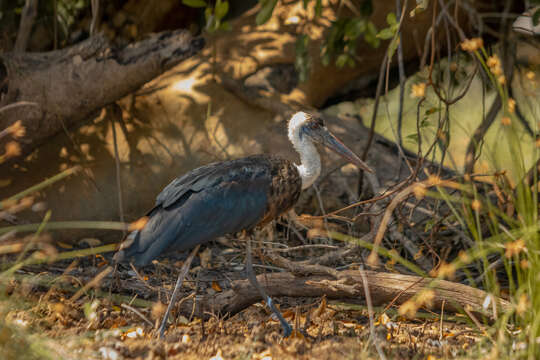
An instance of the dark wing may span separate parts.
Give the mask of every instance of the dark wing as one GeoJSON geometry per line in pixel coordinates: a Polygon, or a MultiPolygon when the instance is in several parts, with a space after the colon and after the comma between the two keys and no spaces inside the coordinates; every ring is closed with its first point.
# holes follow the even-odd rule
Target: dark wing
{"type": "Polygon", "coordinates": [[[199,191],[203,188],[211,186],[212,183],[219,182],[220,165],[225,163],[212,163],[193,170],[180,177],[175,179],[164,188],[161,193],[157,196],[155,206],[169,207],[184,195],[187,191],[199,191]]]}
{"type": "Polygon", "coordinates": [[[252,158],[238,160],[205,166],[197,169],[174,181],[166,187],[158,197],[155,208],[148,214],[149,220],[142,230],[131,233],[115,256],[116,261],[132,261],[138,265],[145,265],[169,248],[185,250],[223,235],[254,227],[264,216],[267,208],[268,190],[270,185],[268,163],[256,161],[252,158]]]}

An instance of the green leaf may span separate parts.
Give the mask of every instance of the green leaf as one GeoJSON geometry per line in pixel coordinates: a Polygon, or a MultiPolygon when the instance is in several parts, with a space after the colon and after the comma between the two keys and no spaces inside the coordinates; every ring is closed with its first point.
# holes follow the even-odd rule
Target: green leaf
{"type": "Polygon", "coordinates": [[[376,37],[373,33],[366,31],[366,33],[364,35],[364,39],[370,46],[374,48],[378,48],[380,45],[380,39],[376,37]]]}
{"type": "Polygon", "coordinates": [[[417,5],[410,13],[410,17],[414,17],[417,14],[422,12],[426,10],[429,5],[429,0],[416,0],[417,5]]]}
{"type": "Polygon", "coordinates": [[[364,19],[360,18],[353,18],[355,19],[350,19],[347,23],[345,27],[345,36],[349,38],[350,39],[355,39],[360,36],[360,35],[366,31],[366,22],[364,19]]]}
{"type": "Polygon", "coordinates": [[[413,143],[416,144],[418,143],[418,134],[414,133],[409,135],[406,138],[408,141],[413,143]]]}
{"type": "Polygon", "coordinates": [[[533,26],[537,26],[539,24],[540,20],[540,8],[534,12],[534,13],[532,17],[533,26]]]}
{"type": "Polygon", "coordinates": [[[230,22],[226,21],[224,22],[220,25],[219,29],[225,31],[230,31],[232,30],[232,26],[231,26],[230,22]]]}
{"type": "Polygon", "coordinates": [[[419,128],[423,129],[424,128],[431,126],[430,121],[429,123],[429,119],[430,118],[426,117],[423,119],[422,120],[419,125],[419,128]]]}
{"type": "Polygon", "coordinates": [[[261,25],[267,22],[270,18],[277,3],[277,0],[258,0],[261,4],[261,8],[259,12],[256,17],[256,23],[257,25],[261,25]]]}
{"type": "Polygon", "coordinates": [[[374,24],[373,22],[369,21],[368,20],[367,25],[366,32],[374,36],[377,34],[377,29],[374,24]]]}
{"type": "Polygon", "coordinates": [[[394,37],[396,38],[393,38],[388,48],[388,57],[390,60],[393,56],[399,44],[399,37],[394,37]]]}
{"type": "Polygon", "coordinates": [[[215,10],[215,15],[218,20],[220,20],[224,18],[227,14],[229,10],[229,5],[228,1],[224,1],[224,2],[219,1],[216,3],[215,10]]]}
{"type": "Polygon", "coordinates": [[[440,107],[436,108],[437,107],[433,107],[429,109],[428,108],[425,112],[425,115],[430,115],[437,112],[441,111],[441,108],[440,107]]]}
{"type": "Polygon", "coordinates": [[[330,60],[331,58],[329,54],[328,53],[324,53],[321,58],[322,63],[324,66],[328,66],[330,64],[330,60]]]}
{"type": "Polygon", "coordinates": [[[190,7],[197,8],[206,7],[207,5],[206,1],[202,0],[182,0],[182,3],[190,7]]]}
{"type": "Polygon", "coordinates": [[[307,7],[307,6],[311,0],[303,0],[303,6],[306,11],[307,7]]]}
{"type": "Polygon", "coordinates": [[[395,13],[391,12],[387,14],[386,21],[388,25],[393,25],[397,24],[396,16],[395,13]]]}
{"type": "Polygon", "coordinates": [[[340,54],[336,60],[336,66],[339,68],[343,68],[347,63],[349,59],[349,56],[346,54],[340,54]]]}
{"type": "MultiPolygon", "coordinates": [[[[205,10],[205,21],[208,23],[209,19],[213,16],[213,12],[211,7],[207,7],[205,10]]],[[[208,26],[208,24],[206,25],[208,26]]]]}
{"type": "Polygon", "coordinates": [[[376,36],[376,37],[383,40],[387,40],[393,38],[395,34],[395,32],[390,28],[383,28],[376,36]]]}

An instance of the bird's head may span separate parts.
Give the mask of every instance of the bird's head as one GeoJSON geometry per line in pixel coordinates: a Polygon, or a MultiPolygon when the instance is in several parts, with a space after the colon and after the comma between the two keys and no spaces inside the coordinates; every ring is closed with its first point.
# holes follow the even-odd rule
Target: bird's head
{"type": "Polygon", "coordinates": [[[293,115],[289,122],[289,136],[292,141],[295,134],[301,141],[305,137],[315,143],[320,144],[328,148],[365,171],[372,173],[374,171],[352,151],[346,146],[334,135],[329,131],[324,122],[323,118],[317,115],[304,112],[298,112],[293,115]]]}

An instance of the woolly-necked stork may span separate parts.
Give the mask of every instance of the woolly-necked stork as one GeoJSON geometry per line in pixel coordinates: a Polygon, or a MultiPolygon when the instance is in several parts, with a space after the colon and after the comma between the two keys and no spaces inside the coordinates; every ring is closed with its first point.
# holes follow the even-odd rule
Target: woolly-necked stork
{"type": "MultiPolygon", "coordinates": [[[[148,220],[143,228],[129,234],[114,257],[117,262],[129,261],[139,266],[145,265],[166,251],[190,249],[223,235],[251,229],[266,224],[294,206],[302,190],[311,186],[320,174],[321,170],[320,156],[315,146],[316,143],[326,146],[363,170],[373,172],[367,165],[328,130],[320,116],[304,112],[298,112],[293,115],[288,124],[288,136],[299,156],[302,162],[298,165],[290,161],[273,155],[257,155],[229,161],[213,163],[193,170],[171,182],[157,197],[154,208],[147,214],[148,220]]],[[[250,241],[248,240],[247,270],[249,279],[281,321],[286,336],[290,333],[291,329],[262,288],[257,282],[251,266],[250,241]]],[[[168,314],[189,265],[181,273],[161,327],[162,336],[168,314]]],[[[191,258],[196,254],[194,249],[191,258]]]]}

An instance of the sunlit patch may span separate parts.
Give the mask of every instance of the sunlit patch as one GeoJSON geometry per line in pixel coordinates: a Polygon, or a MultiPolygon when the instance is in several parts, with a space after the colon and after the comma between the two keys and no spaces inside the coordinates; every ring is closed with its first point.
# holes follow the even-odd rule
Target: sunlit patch
{"type": "Polygon", "coordinates": [[[130,224],[128,229],[131,233],[131,231],[139,230],[143,229],[146,224],[147,223],[149,218],[146,216],[144,216],[131,223],[130,224]]]}
{"type": "Polygon", "coordinates": [[[300,22],[300,18],[297,16],[292,16],[288,18],[287,18],[285,22],[286,25],[293,24],[298,24],[300,22]]]}
{"type": "Polygon", "coordinates": [[[129,330],[125,333],[125,337],[128,338],[135,339],[133,338],[143,337],[144,335],[143,329],[139,327],[138,328],[129,330]]]}
{"type": "Polygon", "coordinates": [[[100,346],[99,351],[103,359],[110,360],[116,360],[120,358],[120,357],[117,351],[111,348],[107,347],[101,347],[100,346]]]}
{"type": "Polygon", "coordinates": [[[11,135],[15,138],[19,138],[24,137],[26,133],[26,129],[25,128],[22,124],[20,120],[18,120],[6,129],[11,133],[11,135]]]}
{"type": "Polygon", "coordinates": [[[481,38],[473,38],[471,39],[467,39],[463,41],[460,45],[462,49],[463,50],[469,52],[473,52],[483,47],[483,39],[481,38]]]}
{"type": "Polygon", "coordinates": [[[20,146],[17,142],[11,141],[12,142],[8,142],[5,147],[5,152],[4,156],[7,158],[15,157],[20,155],[21,154],[21,150],[20,146]]]}
{"type": "Polygon", "coordinates": [[[22,319],[18,318],[20,319],[16,319],[12,322],[16,325],[24,328],[28,326],[29,322],[26,320],[22,319]]]}
{"type": "Polygon", "coordinates": [[[426,90],[426,83],[419,83],[417,84],[413,84],[411,88],[411,97],[414,98],[422,98],[425,96],[426,90]]]}
{"type": "Polygon", "coordinates": [[[172,89],[183,92],[192,92],[192,89],[194,84],[196,80],[193,78],[186,78],[188,79],[183,79],[176,82],[171,86],[172,89]]]}
{"type": "Polygon", "coordinates": [[[208,360],[223,360],[222,353],[222,351],[220,350],[218,350],[215,356],[212,357],[208,360]]]}

